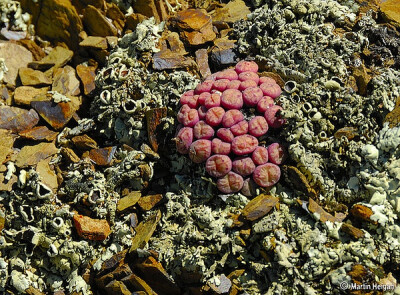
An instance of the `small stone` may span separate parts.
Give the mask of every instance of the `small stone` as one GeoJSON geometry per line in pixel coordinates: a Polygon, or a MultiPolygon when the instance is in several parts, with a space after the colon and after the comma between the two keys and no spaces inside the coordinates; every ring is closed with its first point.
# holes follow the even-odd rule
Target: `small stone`
{"type": "Polygon", "coordinates": [[[4,163],[9,155],[13,152],[12,148],[15,140],[15,138],[11,133],[9,130],[6,130],[0,129],[0,166],[4,163]]]}
{"type": "Polygon", "coordinates": [[[138,276],[132,273],[132,274],[126,277],[121,280],[125,285],[135,290],[144,290],[142,291],[136,291],[131,294],[139,295],[156,294],[150,286],[142,279],[138,276]]]}
{"type": "Polygon", "coordinates": [[[86,134],[82,135],[76,136],[72,138],[72,141],[77,148],[81,150],[85,150],[96,149],[98,148],[98,146],[95,140],[94,140],[90,137],[87,135],[86,134]]]}
{"type": "Polygon", "coordinates": [[[114,36],[107,36],[106,38],[108,46],[111,48],[115,48],[118,44],[118,37],[114,36]]]}
{"type": "Polygon", "coordinates": [[[96,75],[95,73],[96,67],[94,66],[86,66],[82,64],[76,67],[77,74],[81,81],[83,85],[84,93],[86,95],[90,95],[91,93],[95,88],[95,79],[96,75]]]}
{"type": "Polygon", "coordinates": [[[26,39],[22,39],[24,40],[19,40],[18,43],[19,44],[23,46],[31,52],[33,56],[33,60],[39,60],[45,57],[46,55],[45,51],[38,45],[36,43],[34,40],[26,39]]]}
{"type": "Polygon", "coordinates": [[[3,210],[1,208],[0,211],[0,230],[1,232],[4,227],[5,225],[5,214],[3,210]]]}
{"type": "Polygon", "coordinates": [[[191,68],[195,66],[194,60],[192,58],[183,56],[184,55],[177,54],[169,50],[165,50],[167,51],[162,51],[158,52],[153,55],[153,68],[156,70],[160,70],[184,68],[191,68]]]}
{"type": "Polygon", "coordinates": [[[83,22],[85,26],[86,30],[90,35],[103,37],[110,36],[117,36],[118,32],[115,26],[102,14],[100,10],[95,7],[89,4],[83,11],[83,22]]]}
{"type": "Polygon", "coordinates": [[[170,295],[181,294],[181,291],[177,285],[172,281],[160,262],[158,262],[154,257],[150,256],[141,263],[135,264],[134,268],[139,274],[151,287],[157,294],[170,295]]]}
{"type": "Polygon", "coordinates": [[[226,38],[221,38],[214,40],[214,43],[216,45],[212,48],[210,56],[211,64],[218,68],[223,68],[236,63],[237,57],[236,52],[235,54],[236,41],[234,40],[229,40],[229,39],[225,37],[226,38]]]}
{"type": "Polygon", "coordinates": [[[7,87],[3,86],[4,87],[0,87],[0,104],[3,105],[3,104],[8,105],[12,105],[12,94],[10,90],[7,87]]]}
{"type": "Polygon", "coordinates": [[[141,195],[140,191],[132,191],[126,196],[120,199],[117,204],[117,210],[120,212],[132,207],[138,202],[141,197],[141,195]]]}
{"type": "Polygon", "coordinates": [[[219,276],[219,284],[218,286],[214,284],[210,284],[211,289],[217,293],[215,294],[227,294],[230,290],[232,286],[232,282],[223,274],[219,276]]]}
{"type": "Polygon", "coordinates": [[[125,29],[126,30],[128,30],[135,31],[138,24],[142,22],[147,19],[149,18],[144,15],[139,13],[133,13],[126,16],[125,29]]]}
{"type": "Polygon", "coordinates": [[[367,86],[370,80],[371,80],[371,76],[367,73],[367,69],[363,64],[358,67],[354,67],[353,70],[353,75],[356,80],[359,94],[365,96],[367,95],[367,86]]]}
{"type": "Polygon", "coordinates": [[[85,47],[93,49],[108,49],[107,40],[105,37],[93,36],[89,36],[86,38],[78,44],[82,47],[85,47]]]}
{"type": "Polygon", "coordinates": [[[75,227],[77,231],[78,235],[85,239],[92,240],[101,241],[106,239],[111,232],[110,226],[106,220],[102,219],[93,219],[87,216],[80,215],[76,213],[73,218],[75,227]]]}
{"type": "Polygon", "coordinates": [[[163,1],[149,0],[137,0],[133,3],[132,7],[135,12],[140,14],[149,18],[153,16],[157,23],[158,23],[164,20],[168,17],[167,13],[165,13],[165,9],[163,6],[163,1]]]}
{"type": "Polygon", "coordinates": [[[54,72],[54,76],[52,86],[52,91],[56,91],[61,94],[66,95],[78,96],[80,93],[80,83],[76,76],[75,69],[70,66],[66,66],[55,70],[54,72]]]}
{"type": "MultiPolygon", "coordinates": [[[[107,284],[114,280],[118,280],[118,281],[127,276],[133,273],[132,272],[132,271],[128,264],[124,263],[122,262],[124,261],[120,261],[118,267],[111,272],[104,275],[100,276],[105,271],[101,271],[101,273],[96,275],[96,279],[94,280],[96,284],[98,289],[104,290],[107,284]]],[[[123,255],[126,255],[126,251],[122,251],[123,255]]],[[[119,293],[114,293],[111,295],[117,294],[119,293]]]]}
{"type": "Polygon", "coordinates": [[[400,12],[399,1],[397,0],[388,0],[386,1],[381,1],[379,5],[381,11],[385,20],[389,22],[398,28],[400,28],[400,12]]]}
{"type": "Polygon", "coordinates": [[[336,139],[340,139],[343,135],[344,136],[349,140],[351,140],[355,137],[359,135],[356,128],[352,127],[344,127],[339,129],[335,132],[334,136],[336,139]]]}
{"type": "Polygon", "coordinates": [[[61,154],[67,159],[69,163],[76,163],[80,161],[80,159],[73,150],[69,148],[64,147],[62,148],[61,149],[61,154]]]}
{"type": "Polygon", "coordinates": [[[196,63],[198,66],[201,77],[204,78],[210,75],[211,75],[211,71],[209,67],[208,60],[208,56],[207,49],[198,49],[195,53],[196,59],[196,63]]]}
{"type": "Polygon", "coordinates": [[[4,74],[3,81],[12,85],[15,86],[19,68],[23,67],[27,67],[29,63],[33,60],[32,53],[22,46],[14,43],[8,42],[0,41],[0,57],[4,59],[5,64],[8,70],[4,74]]]}
{"type": "Polygon", "coordinates": [[[50,65],[54,65],[54,69],[65,66],[72,58],[73,56],[73,51],[70,50],[66,48],[60,46],[56,46],[47,56],[42,59],[42,60],[29,63],[28,67],[35,69],[41,69],[41,67],[50,65]]]}
{"type": "Polygon", "coordinates": [[[21,80],[21,83],[25,86],[36,86],[51,85],[52,83],[51,79],[48,78],[43,72],[31,69],[32,68],[20,68],[19,71],[19,76],[21,80]]]}
{"type": "Polygon", "coordinates": [[[117,29],[118,33],[118,35],[121,35],[125,25],[125,17],[124,13],[122,13],[117,4],[116,4],[112,2],[110,3],[106,3],[106,14],[107,18],[111,19],[113,24],[117,29]]]}
{"type": "Polygon", "coordinates": [[[25,290],[26,294],[31,295],[44,295],[46,294],[37,289],[32,286],[29,286],[29,288],[25,290]]]}
{"type": "Polygon", "coordinates": [[[76,109],[71,102],[65,102],[55,103],[51,101],[32,101],[31,105],[49,125],[53,127],[54,129],[59,130],[63,128],[69,121],[72,117],[76,109]]]}
{"type": "Polygon", "coordinates": [[[132,240],[132,244],[130,249],[129,251],[130,253],[134,251],[139,248],[143,248],[147,243],[153,234],[159,221],[161,218],[161,212],[159,209],[156,214],[154,214],[145,221],[143,221],[135,228],[136,234],[132,240]]]}
{"type": "Polygon", "coordinates": [[[353,216],[364,221],[367,221],[372,223],[375,224],[378,222],[374,221],[373,221],[369,218],[373,215],[373,211],[368,207],[364,205],[360,204],[356,204],[351,208],[350,212],[353,216]]]}
{"type": "Polygon", "coordinates": [[[365,235],[363,231],[355,227],[350,224],[346,223],[343,223],[341,227],[341,230],[346,233],[353,237],[353,238],[358,239],[362,238],[365,235]]]}
{"type": "Polygon", "coordinates": [[[212,22],[212,18],[208,15],[206,11],[201,9],[189,9],[178,12],[176,16],[171,19],[171,21],[181,32],[181,36],[184,41],[193,46],[200,45],[215,39],[216,35],[213,30],[212,22]]]}
{"type": "Polygon", "coordinates": [[[109,166],[115,153],[117,147],[115,146],[111,146],[113,147],[110,147],[95,149],[90,150],[89,155],[90,159],[94,161],[97,165],[102,166],[109,166]]]}
{"type": "Polygon", "coordinates": [[[112,281],[106,285],[104,290],[105,290],[107,294],[112,295],[131,295],[132,293],[133,292],[129,291],[125,284],[123,282],[115,280],[112,281]]]}
{"type": "Polygon", "coordinates": [[[152,195],[147,195],[142,197],[138,200],[138,204],[144,211],[148,211],[155,207],[161,200],[162,200],[163,196],[162,194],[156,194],[152,195]]]}
{"type": "Polygon", "coordinates": [[[336,222],[341,222],[341,220],[336,217],[335,217],[327,212],[311,198],[309,198],[308,210],[312,213],[314,217],[315,217],[322,222],[326,222],[329,221],[333,223],[336,222]]]}
{"type": "Polygon", "coordinates": [[[44,97],[46,101],[47,100],[46,95],[49,89],[49,87],[38,88],[30,86],[20,86],[15,89],[14,96],[14,102],[18,105],[30,106],[30,103],[33,101],[43,100],[44,97]]]}
{"type": "Polygon", "coordinates": [[[17,167],[22,168],[30,166],[35,165],[40,161],[57,153],[58,151],[54,143],[42,143],[32,146],[26,146],[22,147],[21,151],[17,155],[15,163],[17,167]]]}
{"type": "Polygon", "coordinates": [[[225,5],[222,6],[215,9],[215,13],[213,15],[213,21],[223,21],[229,23],[233,23],[240,20],[245,20],[247,19],[247,15],[250,14],[250,9],[246,6],[244,1],[242,0],[233,0],[235,1],[231,1],[225,5]]]}
{"type": "Polygon", "coordinates": [[[245,207],[242,212],[242,214],[247,220],[252,221],[256,220],[264,216],[269,212],[278,204],[279,200],[279,198],[274,197],[270,195],[262,194],[260,194],[260,195],[250,201],[245,207]]]}
{"type": "Polygon", "coordinates": [[[161,129],[161,120],[167,116],[167,108],[163,107],[164,108],[157,108],[148,110],[145,114],[147,126],[147,130],[149,142],[152,148],[155,152],[157,152],[160,144],[164,138],[164,137],[160,129],[161,129]]]}
{"type": "Polygon", "coordinates": [[[102,277],[106,274],[112,273],[119,267],[123,265],[124,265],[126,256],[127,250],[123,250],[123,251],[118,252],[103,262],[100,269],[96,274],[98,277],[102,277]]]}
{"type": "Polygon", "coordinates": [[[4,106],[0,106],[0,129],[5,129],[10,130],[14,132],[19,132],[28,129],[30,129],[36,125],[39,121],[39,117],[35,110],[31,109],[32,110],[27,110],[15,107],[4,106]]]}
{"type": "Polygon", "coordinates": [[[81,20],[75,8],[70,1],[58,0],[44,0],[40,2],[40,12],[36,23],[35,24],[35,33],[45,40],[49,40],[63,42],[73,49],[77,49],[79,34],[83,29],[81,20]]]}
{"type": "Polygon", "coordinates": [[[51,168],[50,163],[51,157],[49,157],[40,161],[39,161],[36,167],[36,171],[39,175],[40,178],[42,182],[55,192],[58,190],[58,185],[57,176],[53,168],[51,168]]]}

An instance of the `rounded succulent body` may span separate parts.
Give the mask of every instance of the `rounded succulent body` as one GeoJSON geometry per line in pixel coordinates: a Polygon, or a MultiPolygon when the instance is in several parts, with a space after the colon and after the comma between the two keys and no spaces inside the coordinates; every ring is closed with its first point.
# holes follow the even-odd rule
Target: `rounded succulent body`
{"type": "Polygon", "coordinates": [[[257,63],[250,61],[240,61],[234,68],[221,71],[211,75],[193,90],[185,92],[180,99],[181,108],[177,115],[177,119],[184,126],[178,132],[175,139],[178,153],[189,154],[190,159],[196,163],[206,162],[206,171],[211,176],[217,178],[217,188],[223,193],[235,193],[240,191],[247,196],[251,195],[257,185],[267,187],[274,185],[280,178],[280,170],[279,165],[286,159],[286,151],[280,143],[273,143],[267,147],[260,146],[258,138],[267,135],[270,128],[280,128],[286,121],[281,115],[282,108],[275,104],[275,100],[281,93],[281,88],[271,77],[259,77],[257,63]],[[252,108],[252,117],[245,117],[244,108],[252,108]]]}

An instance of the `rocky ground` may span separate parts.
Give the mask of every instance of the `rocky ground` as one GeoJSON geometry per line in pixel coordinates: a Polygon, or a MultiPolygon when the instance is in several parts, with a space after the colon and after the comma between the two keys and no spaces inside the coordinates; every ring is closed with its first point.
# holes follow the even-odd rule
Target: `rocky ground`
{"type": "Polygon", "coordinates": [[[217,1],[209,0],[37,0],[3,0],[0,7],[0,294],[384,294],[400,294],[400,148],[400,2],[396,0],[378,2],[358,0],[248,0],[217,1]],[[252,60],[258,64],[260,76],[273,78],[284,90],[276,102],[282,107],[286,124],[260,141],[261,146],[280,141],[287,149],[288,157],[282,168],[279,184],[269,188],[253,187],[251,197],[238,193],[223,195],[217,189],[215,181],[207,175],[204,165],[192,163],[188,157],[177,153],[174,138],[178,124],[176,119],[181,95],[215,72],[233,67],[239,60],[252,60]]]}

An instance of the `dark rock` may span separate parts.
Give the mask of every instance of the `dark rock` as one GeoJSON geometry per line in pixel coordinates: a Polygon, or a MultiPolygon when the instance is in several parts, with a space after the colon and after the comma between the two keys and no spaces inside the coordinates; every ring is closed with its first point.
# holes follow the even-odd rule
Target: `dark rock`
{"type": "Polygon", "coordinates": [[[36,111],[32,109],[28,111],[28,110],[23,109],[15,107],[4,106],[0,106],[0,129],[5,129],[10,130],[14,132],[21,132],[21,131],[33,128],[39,121],[39,117],[36,111]]]}

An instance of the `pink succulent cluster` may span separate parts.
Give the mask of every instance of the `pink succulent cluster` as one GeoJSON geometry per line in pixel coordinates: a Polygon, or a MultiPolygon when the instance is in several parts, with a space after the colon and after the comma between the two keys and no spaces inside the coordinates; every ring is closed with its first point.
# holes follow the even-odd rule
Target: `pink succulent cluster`
{"type": "Polygon", "coordinates": [[[273,143],[267,147],[259,146],[258,138],[266,134],[269,128],[280,128],[286,121],[279,115],[282,108],[273,102],[281,93],[281,87],[270,77],[259,77],[257,63],[249,61],[240,61],[234,68],[218,72],[210,76],[193,90],[185,92],[179,100],[182,106],[178,113],[177,118],[182,125],[178,131],[176,138],[176,148],[182,154],[189,154],[190,159],[196,163],[206,162],[206,171],[213,177],[217,178],[217,188],[224,193],[243,192],[248,195],[251,178],[258,186],[269,187],[278,182],[281,174],[279,166],[285,158],[284,148],[278,143],[273,143]],[[246,121],[242,111],[246,107],[256,109],[259,114],[246,121]]]}

